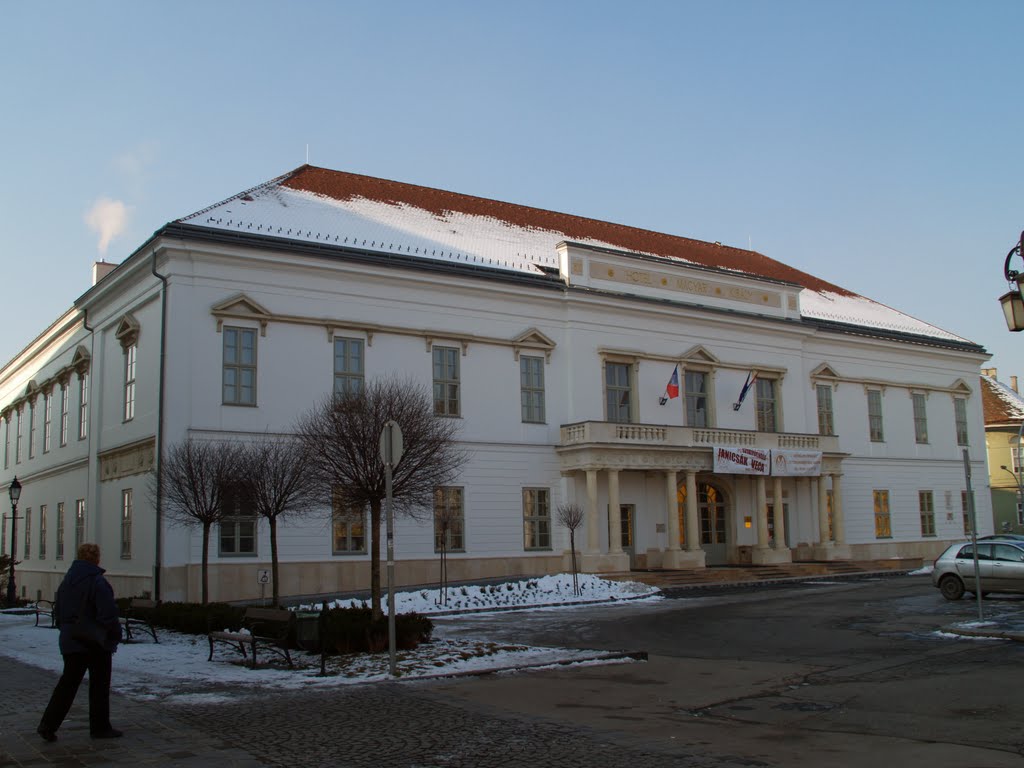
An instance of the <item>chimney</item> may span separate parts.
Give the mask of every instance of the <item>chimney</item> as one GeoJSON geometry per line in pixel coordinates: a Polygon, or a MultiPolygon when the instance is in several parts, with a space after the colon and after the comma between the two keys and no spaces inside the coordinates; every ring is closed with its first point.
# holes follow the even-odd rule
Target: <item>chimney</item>
{"type": "Polygon", "coordinates": [[[997,381],[997,368],[982,368],[981,371],[982,375],[989,377],[997,381]]]}
{"type": "Polygon", "coordinates": [[[1010,377],[1010,387],[1014,392],[1019,394],[1018,387],[1018,378],[1015,374],[1010,377]]]}
{"type": "Polygon", "coordinates": [[[106,261],[99,261],[94,263],[92,271],[92,285],[95,285],[103,279],[118,266],[117,264],[105,262],[106,261]]]}

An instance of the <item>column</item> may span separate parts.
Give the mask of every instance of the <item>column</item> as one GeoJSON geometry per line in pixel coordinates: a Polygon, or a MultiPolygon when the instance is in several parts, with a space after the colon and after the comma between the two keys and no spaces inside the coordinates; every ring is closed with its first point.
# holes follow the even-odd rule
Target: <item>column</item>
{"type": "Polygon", "coordinates": [[[773,478],[773,513],[774,521],[775,547],[779,549],[787,549],[782,488],[782,478],[777,476],[773,478]]]}
{"type": "Polygon", "coordinates": [[[597,470],[589,468],[586,472],[587,504],[586,513],[587,547],[587,553],[599,553],[599,535],[597,501],[597,470]]]}
{"type": "Polygon", "coordinates": [[[608,469],[609,515],[609,554],[622,554],[622,539],[620,497],[619,490],[619,471],[615,469],[608,469]]]}
{"type": "Polygon", "coordinates": [[[837,546],[845,545],[845,531],[841,487],[841,479],[842,475],[838,473],[831,474],[833,495],[833,532],[835,541],[837,546]]]}
{"type": "Polygon", "coordinates": [[[769,547],[769,541],[767,519],[766,484],[764,476],[758,475],[755,480],[755,520],[757,528],[757,547],[761,549],[765,549],[769,547]]]}
{"type": "Polygon", "coordinates": [[[665,475],[666,510],[666,528],[668,539],[666,551],[680,551],[680,537],[677,492],[677,473],[673,470],[666,470],[665,475]]]}
{"type": "Polygon", "coordinates": [[[686,501],[685,514],[686,536],[686,551],[694,552],[700,550],[699,511],[696,477],[696,472],[692,470],[686,470],[686,501]]]}
{"type": "Polygon", "coordinates": [[[824,544],[831,542],[829,534],[828,505],[827,490],[824,476],[820,476],[815,479],[817,484],[818,498],[818,509],[819,543],[824,544]]]}

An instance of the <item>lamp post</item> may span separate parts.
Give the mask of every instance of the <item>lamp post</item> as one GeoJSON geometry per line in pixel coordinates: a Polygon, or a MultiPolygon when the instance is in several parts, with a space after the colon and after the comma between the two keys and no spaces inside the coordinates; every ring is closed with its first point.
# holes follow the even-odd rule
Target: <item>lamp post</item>
{"type": "Polygon", "coordinates": [[[1014,284],[1000,299],[1008,329],[1013,332],[1019,332],[1024,330],[1024,299],[1021,292],[1021,284],[1024,279],[1024,273],[1010,268],[1010,261],[1014,255],[1019,255],[1024,260],[1024,232],[1022,232],[1020,239],[1009,251],[1004,262],[1004,276],[1008,283],[1014,284]]]}
{"type": "Polygon", "coordinates": [[[9,574],[6,597],[6,603],[7,607],[13,607],[16,599],[15,572],[16,534],[17,505],[20,498],[22,486],[15,476],[9,487],[9,495],[12,506],[11,555],[9,569],[9,574]]]}

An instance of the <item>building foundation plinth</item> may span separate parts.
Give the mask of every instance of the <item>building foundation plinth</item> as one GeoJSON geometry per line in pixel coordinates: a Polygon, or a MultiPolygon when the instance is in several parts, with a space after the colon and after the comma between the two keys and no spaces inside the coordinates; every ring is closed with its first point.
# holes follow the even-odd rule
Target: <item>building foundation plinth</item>
{"type": "Polygon", "coordinates": [[[764,565],[792,563],[792,552],[787,548],[776,549],[768,547],[754,547],[752,551],[752,564],[757,565],[764,565]]]}
{"type": "Polygon", "coordinates": [[[672,569],[674,570],[683,569],[706,568],[706,553],[702,550],[689,551],[685,550],[671,550],[663,553],[662,558],[662,567],[666,569],[672,569]]]}
{"type": "Polygon", "coordinates": [[[613,572],[630,571],[630,559],[628,553],[623,552],[614,554],[606,553],[585,553],[578,557],[581,572],[592,573],[613,572]]]}
{"type": "Polygon", "coordinates": [[[813,545],[810,549],[812,559],[818,561],[838,561],[851,559],[851,552],[849,546],[845,544],[837,544],[832,541],[827,543],[813,545]]]}

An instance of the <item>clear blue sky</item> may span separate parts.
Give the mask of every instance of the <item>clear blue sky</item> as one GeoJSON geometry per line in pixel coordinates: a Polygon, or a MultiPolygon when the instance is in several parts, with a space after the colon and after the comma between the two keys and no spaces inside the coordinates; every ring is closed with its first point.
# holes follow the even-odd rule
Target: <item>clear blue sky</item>
{"type": "Polygon", "coordinates": [[[0,2],[0,257],[0,363],[7,361],[88,288],[93,260],[121,261],[163,224],[303,164],[318,165],[567,212],[753,249],[983,344],[1003,378],[1023,372],[1024,336],[1007,332],[996,299],[1006,290],[1001,264],[1024,224],[1024,2],[816,2],[397,2],[0,2]],[[110,240],[101,254],[103,221],[110,240]]]}

